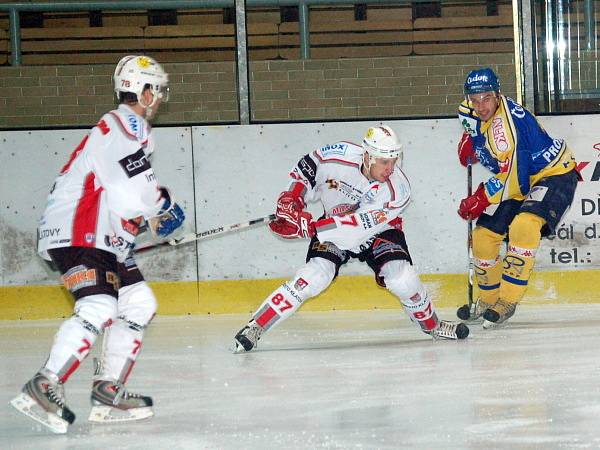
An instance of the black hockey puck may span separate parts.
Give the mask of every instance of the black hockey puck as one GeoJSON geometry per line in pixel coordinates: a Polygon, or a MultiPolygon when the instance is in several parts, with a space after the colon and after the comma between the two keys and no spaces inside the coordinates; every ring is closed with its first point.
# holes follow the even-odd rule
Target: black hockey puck
{"type": "Polygon", "coordinates": [[[462,320],[469,320],[470,316],[470,310],[469,305],[465,304],[459,308],[458,309],[456,313],[458,318],[462,320]]]}
{"type": "Polygon", "coordinates": [[[483,318],[488,321],[493,323],[497,322],[500,318],[500,314],[492,309],[487,309],[484,313],[483,318]]]}
{"type": "Polygon", "coordinates": [[[456,330],[456,334],[458,339],[465,339],[469,334],[469,329],[465,324],[461,323],[457,326],[456,330]]]}

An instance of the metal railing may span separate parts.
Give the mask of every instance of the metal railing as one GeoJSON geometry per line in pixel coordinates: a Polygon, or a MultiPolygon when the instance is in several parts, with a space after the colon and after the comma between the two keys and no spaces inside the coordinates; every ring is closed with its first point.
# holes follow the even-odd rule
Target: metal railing
{"type": "MultiPolygon", "coordinates": [[[[20,21],[19,13],[24,11],[45,12],[120,10],[200,9],[205,8],[235,8],[236,20],[236,62],[238,105],[241,124],[248,124],[250,119],[248,59],[247,51],[246,20],[246,7],[265,7],[298,6],[299,18],[300,58],[305,59],[310,58],[309,13],[309,5],[326,5],[343,4],[347,5],[366,4],[403,5],[428,2],[429,0],[366,0],[147,0],[107,1],[68,1],[44,3],[31,3],[15,2],[0,4],[0,11],[7,11],[9,15],[11,56],[10,61],[13,66],[19,66],[21,62],[21,44],[20,21]]],[[[481,4],[481,0],[467,0],[466,3],[476,3],[481,4]]]]}
{"type": "MultiPolygon", "coordinates": [[[[247,7],[265,7],[298,6],[299,14],[300,58],[305,59],[310,58],[309,13],[309,5],[329,5],[342,4],[346,5],[367,4],[403,5],[417,3],[430,3],[431,0],[295,0],[246,0],[241,2],[243,7],[241,12],[239,6],[239,0],[143,0],[116,1],[106,0],[104,1],[63,1],[43,3],[36,3],[14,2],[0,4],[0,11],[7,11],[9,15],[9,29],[11,52],[10,64],[16,66],[21,65],[21,43],[19,13],[23,11],[48,12],[83,11],[112,10],[183,9],[208,8],[236,8],[236,14],[240,14],[247,7]]],[[[466,3],[481,3],[481,0],[466,0],[466,3]]]]}

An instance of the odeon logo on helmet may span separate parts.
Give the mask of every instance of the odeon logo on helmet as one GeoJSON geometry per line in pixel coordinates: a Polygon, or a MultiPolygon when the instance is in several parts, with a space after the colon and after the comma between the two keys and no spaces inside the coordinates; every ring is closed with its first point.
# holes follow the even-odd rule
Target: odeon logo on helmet
{"type": "Polygon", "coordinates": [[[487,82],[486,83],[489,81],[487,75],[477,74],[475,75],[467,78],[467,83],[483,82],[487,82]]]}
{"type": "Polygon", "coordinates": [[[484,68],[471,71],[467,76],[464,86],[464,93],[468,95],[490,91],[500,91],[500,85],[497,76],[491,68],[484,68]]]}

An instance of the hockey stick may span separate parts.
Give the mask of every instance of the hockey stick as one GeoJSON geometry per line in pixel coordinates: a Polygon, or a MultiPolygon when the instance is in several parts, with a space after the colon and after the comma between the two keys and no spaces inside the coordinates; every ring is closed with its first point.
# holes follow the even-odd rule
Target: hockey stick
{"type": "MultiPolygon", "coordinates": [[[[473,228],[472,219],[468,219],[467,224],[467,241],[468,263],[468,301],[469,311],[471,311],[473,303],[473,287],[474,269],[473,246],[473,241],[472,237],[473,233],[473,228]]],[[[472,165],[470,162],[467,166],[467,191],[469,198],[472,194],[472,165]]]]}
{"type": "Polygon", "coordinates": [[[259,224],[272,221],[276,218],[275,214],[271,214],[263,217],[239,223],[223,226],[221,226],[196,233],[187,234],[178,238],[174,238],[168,241],[152,244],[135,249],[136,252],[141,252],[161,246],[169,245],[172,246],[177,246],[186,243],[214,237],[227,233],[240,230],[259,224]]]}
{"type": "MultiPolygon", "coordinates": [[[[468,303],[458,308],[456,315],[462,320],[469,320],[474,312],[473,292],[474,268],[474,261],[472,247],[472,242],[473,226],[472,219],[467,219],[467,241],[468,263],[467,293],[468,299],[468,303]]],[[[472,194],[472,165],[469,160],[467,167],[467,194],[469,198],[472,194]]]]}

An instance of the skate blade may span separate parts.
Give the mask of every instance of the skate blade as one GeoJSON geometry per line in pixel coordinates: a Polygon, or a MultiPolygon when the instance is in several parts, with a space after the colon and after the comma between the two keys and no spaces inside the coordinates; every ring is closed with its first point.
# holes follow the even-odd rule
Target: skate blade
{"type": "Polygon", "coordinates": [[[55,414],[45,411],[35,400],[25,393],[22,393],[9,402],[13,407],[23,414],[43,425],[56,434],[65,434],[67,431],[69,423],[55,414]]]}
{"type": "Polygon", "coordinates": [[[234,354],[236,354],[245,353],[246,351],[243,346],[242,344],[235,340],[234,341],[233,345],[229,350],[234,354]]]}
{"type": "Polygon", "coordinates": [[[454,340],[458,340],[458,338],[457,337],[447,336],[432,336],[432,339],[435,341],[443,341],[454,340]]]}
{"type": "Polygon", "coordinates": [[[99,406],[93,406],[90,413],[88,420],[92,422],[107,423],[128,422],[146,419],[154,415],[153,411],[151,407],[141,407],[124,410],[104,405],[99,406]]]}
{"type": "Polygon", "coordinates": [[[502,323],[497,323],[486,320],[484,320],[482,325],[483,329],[487,330],[504,328],[507,325],[507,321],[501,322],[502,323]]]}

